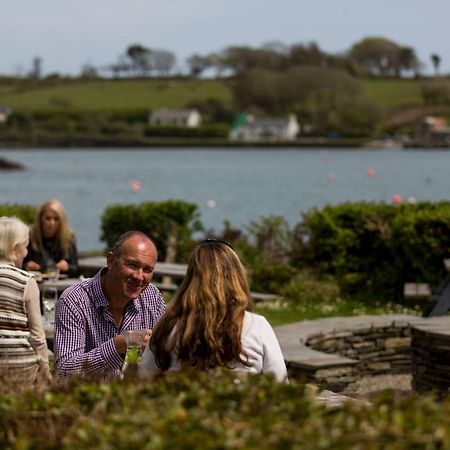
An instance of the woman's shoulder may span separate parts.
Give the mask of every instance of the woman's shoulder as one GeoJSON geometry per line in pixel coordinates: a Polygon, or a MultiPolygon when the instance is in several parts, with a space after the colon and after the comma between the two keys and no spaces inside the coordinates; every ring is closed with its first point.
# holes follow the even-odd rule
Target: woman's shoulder
{"type": "Polygon", "coordinates": [[[268,327],[270,328],[271,327],[269,323],[265,317],[259,314],[254,313],[252,312],[246,311],[244,316],[244,320],[243,325],[244,329],[255,329],[257,328],[258,330],[263,329],[268,327]]]}
{"type": "Polygon", "coordinates": [[[3,271],[9,271],[10,273],[14,273],[19,277],[25,278],[28,279],[34,279],[34,275],[31,273],[23,269],[10,264],[0,264],[2,272],[3,271]]]}

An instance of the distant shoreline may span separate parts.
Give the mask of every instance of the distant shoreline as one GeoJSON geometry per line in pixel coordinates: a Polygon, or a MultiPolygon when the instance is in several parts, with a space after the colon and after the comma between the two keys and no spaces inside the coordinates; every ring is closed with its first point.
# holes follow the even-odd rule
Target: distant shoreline
{"type": "Polygon", "coordinates": [[[354,148],[358,148],[370,146],[370,140],[366,139],[360,139],[344,138],[340,139],[320,138],[306,138],[294,141],[272,142],[232,142],[228,140],[206,139],[197,140],[195,139],[169,139],[141,141],[135,140],[105,139],[100,140],[84,139],[63,139],[47,140],[39,142],[28,143],[22,142],[10,142],[0,141],[0,149],[6,148],[15,150],[28,149],[50,149],[73,148],[82,149],[95,148],[99,149],[106,148],[110,149],[115,148],[119,149],[127,147],[142,148],[194,147],[201,148],[221,147],[232,148],[244,148],[248,149],[255,148],[260,149],[277,147],[282,148],[329,147],[344,148],[342,147],[354,148]]]}
{"type": "Polygon", "coordinates": [[[132,148],[141,149],[181,148],[189,149],[194,148],[203,149],[225,148],[232,149],[256,149],[260,150],[266,148],[294,148],[301,149],[305,148],[330,149],[354,148],[379,149],[449,149],[450,145],[446,146],[412,140],[404,141],[397,139],[341,138],[330,138],[319,137],[315,138],[302,138],[294,141],[272,142],[233,142],[226,139],[191,139],[169,138],[162,140],[152,140],[144,141],[128,139],[102,139],[98,140],[92,139],[51,139],[33,143],[0,141],[0,150],[37,150],[41,149],[50,150],[78,149],[76,150],[105,149],[109,150],[114,149],[132,148]]]}

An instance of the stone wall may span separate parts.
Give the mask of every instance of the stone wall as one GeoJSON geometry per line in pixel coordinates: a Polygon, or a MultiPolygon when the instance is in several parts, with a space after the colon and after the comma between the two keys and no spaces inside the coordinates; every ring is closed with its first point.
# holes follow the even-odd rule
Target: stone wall
{"type": "Polygon", "coordinates": [[[423,392],[433,390],[440,392],[448,392],[450,385],[450,317],[447,316],[443,317],[433,317],[416,324],[412,328],[412,340],[411,344],[412,352],[412,383],[413,389],[419,392],[423,392]]]}
{"type": "Polygon", "coordinates": [[[423,319],[419,317],[406,315],[364,315],[360,316],[327,318],[290,324],[275,328],[291,377],[303,377],[308,381],[335,392],[350,394],[357,393],[359,381],[366,377],[393,376],[411,374],[411,325],[423,319]]]}
{"type": "Polygon", "coordinates": [[[369,376],[389,374],[402,374],[411,372],[411,332],[409,324],[393,322],[389,325],[380,327],[372,327],[365,329],[338,331],[328,335],[318,334],[307,339],[306,345],[322,352],[341,355],[356,361],[352,367],[320,370],[315,373],[316,382],[325,383],[328,387],[349,393],[356,391],[358,380],[365,376],[369,376]]]}
{"type": "Polygon", "coordinates": [[[275,331],[291,376],[296,377],[304,377],[308,381],[335,392],[351,394],[357,391],[359,381],[366,377],[411,374],[413,388],[420,392],[432,390],[447,392],[450,388],[450,316],[426,318],[406,315],[388,315],[372,316],[364,315],[352,317],[338,317],[299,322],[276,327],[275,331]]]}

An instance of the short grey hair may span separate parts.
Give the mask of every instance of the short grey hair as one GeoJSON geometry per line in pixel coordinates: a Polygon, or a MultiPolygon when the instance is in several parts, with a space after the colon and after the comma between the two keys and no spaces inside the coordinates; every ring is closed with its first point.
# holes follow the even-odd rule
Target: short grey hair
{"type": "Polygon", "coordinates": [[[116,240],[111,249],[111,253],[112,252],[116,260],[120,258],[122,251],[123,244],[129,239],[135,236],[139,236],[150,241],[154,246],[156,250],[156,245],[152,238],[145,233],[141,231],[136,230],[132,230],[124,233],[116,240]]]}
{"type": "Polygon", "coordinates": [[[15,262],[15,254],[17,246],[26,242],[29,238],[29,227],[22,221],[16,217],[0,217],[0,258],[6,259],[8,261],[15,262]]]}

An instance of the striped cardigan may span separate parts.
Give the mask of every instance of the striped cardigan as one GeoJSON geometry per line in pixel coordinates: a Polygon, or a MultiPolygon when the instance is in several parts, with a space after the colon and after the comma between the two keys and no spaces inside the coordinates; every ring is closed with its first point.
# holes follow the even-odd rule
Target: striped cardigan
{"type": "Polygon", "coordinates": [[[31,276],[28,272],[2,262],[0,265],[0,372],[3,376],[7,371],[10,374],[16,374],[20,375],[20,381],[33,382],[36,377],[38,366],[38,357],[29,340],[30,334],[25,306],[25,301],[24,294],[26,286],[31,276]]]}

